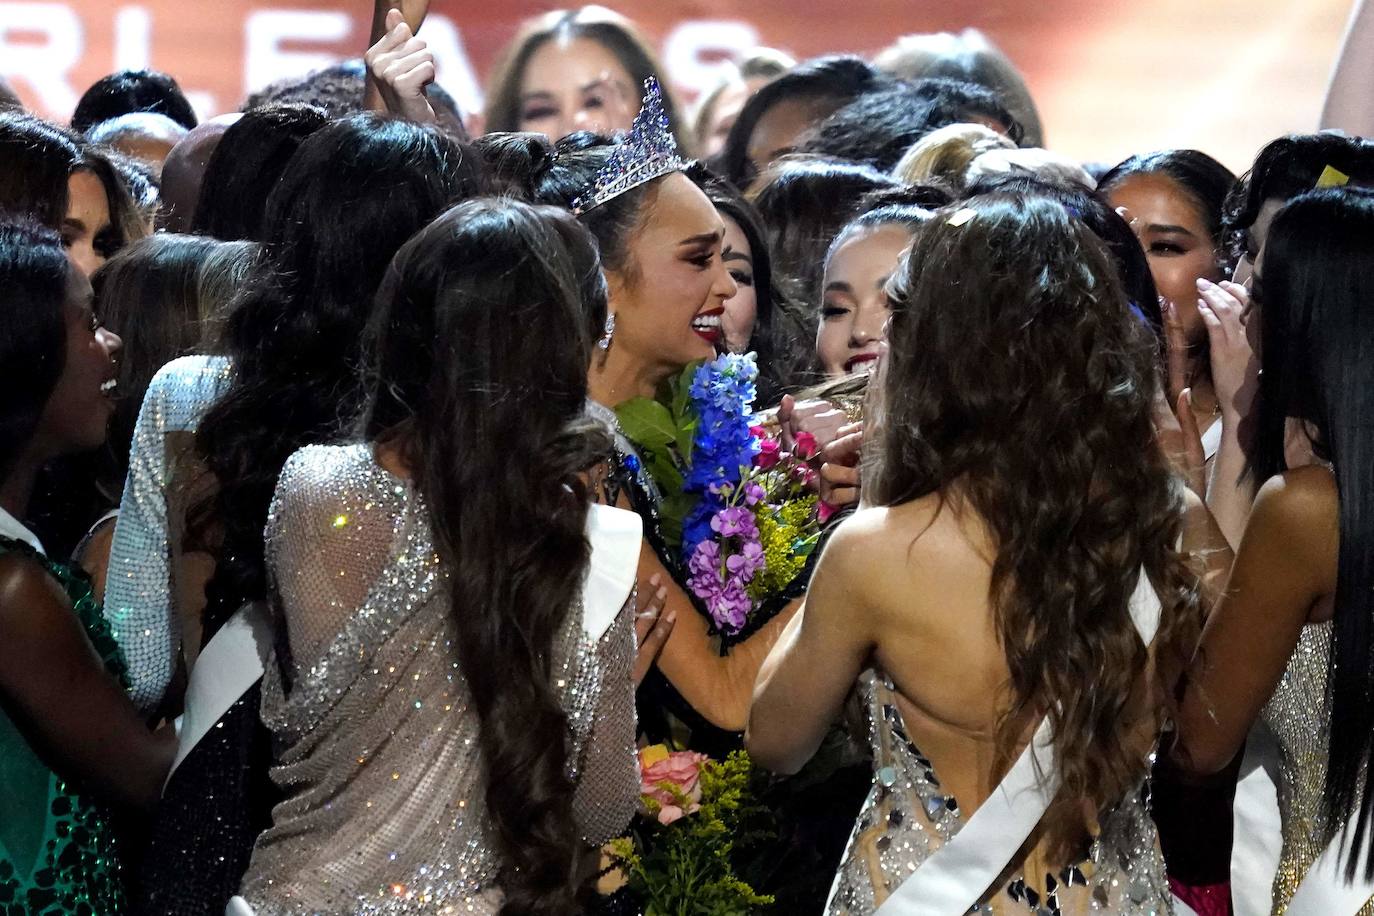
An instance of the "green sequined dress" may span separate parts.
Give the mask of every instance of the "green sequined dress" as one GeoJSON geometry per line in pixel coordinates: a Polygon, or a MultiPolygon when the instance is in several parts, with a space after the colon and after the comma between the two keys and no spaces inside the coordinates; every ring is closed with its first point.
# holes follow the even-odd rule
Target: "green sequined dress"
{"type": "MultiPolygon", "coordinates": [[[[0,916],[70,916],[109,916],[125,912],[124,895],[113,830],[104,811],[54,773],[39,758],[11,719],[0,709],[0,916]]],[[[125,661],[85,575],[47,560],[24,543],[0,536],[0,554],[21,553],[40,563],[63,586],[84,629],[109,671],[127,687],[125,661]]]]}

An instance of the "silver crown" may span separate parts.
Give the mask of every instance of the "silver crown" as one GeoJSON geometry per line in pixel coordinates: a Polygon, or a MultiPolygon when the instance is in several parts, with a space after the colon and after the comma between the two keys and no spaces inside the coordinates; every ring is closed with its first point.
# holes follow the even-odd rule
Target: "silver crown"
{"type": "Polygon", "coordinates": [[[616,146],[590,188],[573,200],[572,209],[574,214],[580,215],[632,189],[662,176],[684,169],[687,163],[678,155],[677,146],[664,107],[660,86],[654,76],[645,80],[642,107],[634,119],[630,130],[616,146]]]}

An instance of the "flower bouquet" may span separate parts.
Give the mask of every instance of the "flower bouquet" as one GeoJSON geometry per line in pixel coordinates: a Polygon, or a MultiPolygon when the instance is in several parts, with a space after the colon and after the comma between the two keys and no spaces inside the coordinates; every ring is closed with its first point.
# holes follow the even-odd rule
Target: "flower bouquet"
{"type": "Polygon", "coordinates": [[[625,870],[629,888],[644,907],[645,916],[721,916],[753,912],[773,904],[772,898],[758,894],[737,875],[731,861],[737,845],[758,839],[752,824],[765,812],[752,802],[750,761],[744,752],[736,752],[719,762],[690,751],[671,752],[662,744],[640,750],[642,821],[634,836],[613,840],[610,851],[617,864],[625,870]]]}
{"type": "Polygon", "coordinates": [[[753,354],[725,354],[709,362],[689,367],[670,385],[665,399],[632,399],[616,411],[622,429],[645,456],[646,469],[664,495],[660,516],[663,536],[683,586],[699,602],[724,646],[746,635],[799,590],[794,587],[816,545],[824,518],[813,487],[815,472],[806,462],[816,454],[815,439],[802,432],[790,451],[754,422],[756,365],[753,354]]]}

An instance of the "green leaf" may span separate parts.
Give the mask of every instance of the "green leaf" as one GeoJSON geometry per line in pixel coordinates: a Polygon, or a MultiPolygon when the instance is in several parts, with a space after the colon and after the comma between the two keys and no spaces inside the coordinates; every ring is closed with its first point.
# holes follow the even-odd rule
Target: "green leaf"
{"type": "Polygon", "coordinates": [[[676,444],[679,454],[683,456],[690,467],[694,449],[694,437],[699,425],[699,419],[694,417],[679,427],[676,444]]]}
{"type": "Polygon", "coordinates": [[[616,408],[617,418],[625,435],[639,445],[654,449],[661,449],[671,445],[676,441],[677,426],[667,407],[657,401],[646,398],[634,398],[616,408]]]}
{"type": "Polygon", "coordinates": [[[690,364],[684,368],[682,372],[671,384],[673,413],[678,417],[682,417],[686,414],[690,398],[691,383],[698,368],[702,365],[702,360],[690,364]]]}

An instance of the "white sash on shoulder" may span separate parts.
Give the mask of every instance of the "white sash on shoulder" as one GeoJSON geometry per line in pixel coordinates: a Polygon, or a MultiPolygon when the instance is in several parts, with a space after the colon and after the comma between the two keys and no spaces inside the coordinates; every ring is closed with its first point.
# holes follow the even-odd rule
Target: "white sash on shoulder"
{"type": "MultiPolygon", "coordinates": [[[[1001,874],[1045,814],[1058,789],[1060,780],[1047,718],[1039,724],[1031,740],[1003,780],[953,837],[937,850],[876,909],[875,916],[965,916],[1001,874]]],[[[1130,612],[1141,639],[1148,647],[1158,629],[1161,607],[1147,576],[1142,571],[1130,600],[1130,612]]],[[[1190,912],[1177,902],[1175,912],[1190,912]]]]}
{"type": "Polygon", "coordinates": [[[591,548],[589,565],[582,593],[584,631],[592,641],[599,639],[612,624],[635,586],[642,535],[642,521],[636,513],[594,503],[588,513],[585,529],[591,548]]]}
{"type": "Polygon", "coordinates": [[[1233,802],[1233,846],[1231,858],[1231,892],[1235,916],[1268,916],[1272,913],[1273,887],[1282,849],[1282,828],[1276,788],[1279,779],[1277,742],[1267,726],[1261,720],[1253,726],[1247,739],[1233,802]]]}
{"type": "Polygon", "coordinates": [[[238,699],[262,677],[266,660],[272,644],[271,628],[266,605],[261,602],[251,602],[240,607],[216,633],[198,656],[191,672],[185,697],[185,710],[178,722],[178,749],[163,788],[170,782],[172,775],[198,743],[238,699]]]}

